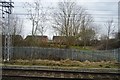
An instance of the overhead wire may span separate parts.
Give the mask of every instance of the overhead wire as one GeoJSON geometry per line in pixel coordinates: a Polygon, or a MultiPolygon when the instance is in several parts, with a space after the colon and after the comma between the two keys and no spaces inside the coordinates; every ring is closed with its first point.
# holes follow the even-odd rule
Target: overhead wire
{"type": "MultiPolygon", "coordinates": [[[[102,19],[106,19],[112,17],[114,18],[112,19],[118,19],[118,14],[106,13],[90,13],[92,14],[89,13],[85,15],[92,15],[92,17],[96,19],[96,18],[99,19],[97,18],[102,19]]],[[[87,11],[92,11],[105,12],[109,12],[110,11],[111,12],[116,11],[117,13],[117,10],[102,10],[88,9],[84,9],[87,11]]],[[[26,13],[20,13],[16,12],[18,13],[12,13],[15,15],[21,16],[20,18],[22,19],[26,19],[27,18],[23,17],[22,16],[26,16],[30,14],[26,13]]],[[[116,2],[99,2],[102,3],[118,3],[116,2]]],[[[44,7],[42,8],[51,9],[56,9],[54,8],[44,7]]],[[[22,8],[22,6],[21,6],[15,6],[13,7],[22,8]]],[[[105,22],[103,21],[94,21],[97,22],[105,22]]],[[[18,3],[22,3],[24,2],[20,2],[18,3]]],[[[92,3],[94,3],[93,1],[92,3]]],[[[95,3],[96,3],[96,2],[95,1],[95,3]]]]}

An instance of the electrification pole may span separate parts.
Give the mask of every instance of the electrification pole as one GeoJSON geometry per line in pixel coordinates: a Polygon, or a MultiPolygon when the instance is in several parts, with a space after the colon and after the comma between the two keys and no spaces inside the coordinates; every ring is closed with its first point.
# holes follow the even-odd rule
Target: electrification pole
{"type": "MultiPolygon", "coordinates": [[[[120,44],[120,0],[118,3],[118,44],[120,44]]],[[[120,64],[120,48],[119,46],[118,55],[118,61],[120,64]]]]}
{"type": "Polygon", "coordinates": [[[10,23],[10,19],[11,21],[10,16],[12,13],[12,9],[14,6],[13,7],[13,2],[11,0],[8,2],[4,1],[0,1],[0,3],[2,7],[2,26],[4,38],[5,39],[4,42],[4,52],[3,57],[4,61],[10,61],[10,57],[11,51],[12,43],[11,40],[12,42],[11,37],[11,33],[10,26],[11,28],[10,23]]]}

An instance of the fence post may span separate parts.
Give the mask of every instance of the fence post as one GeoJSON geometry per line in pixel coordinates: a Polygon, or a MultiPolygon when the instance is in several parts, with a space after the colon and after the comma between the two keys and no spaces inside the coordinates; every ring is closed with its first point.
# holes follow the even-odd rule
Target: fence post
{"type": "Polygon", "coordinates": [[[117,50],[118,54],[118,61],[120,64],[120,48],[117,50]]]}

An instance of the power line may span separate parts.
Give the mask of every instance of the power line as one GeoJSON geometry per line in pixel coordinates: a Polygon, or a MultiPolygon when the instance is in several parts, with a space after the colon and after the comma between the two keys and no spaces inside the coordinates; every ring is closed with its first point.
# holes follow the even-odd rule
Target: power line
{"type": "MultiPolygon", "coordinates": [[[[94,20],[93,23],[105,23],[107,20],[100,21],[96,20],[94,20]]],[[[29,20],[29,18],[21,18],[21,17],[18,19],[29,20]]],[[[47,19],[47,21],[50,21],[55,19],[47,19]]],[[[114,23],[119,23],[116,21],[114,21],[114,23]]]]}
{"type": "MultiPolygon", "coordinates": [[[[114,19],[118,19],[118,15],[104,15],[104,16],[99,14],[99,16],[96,16],[91,14],[93,18],[99,18],[106,19],[112,17],[114,19]]],[[[17,15],[23,17],[21,16],[26,16],[31,14],[23,13],[13,13],[13,15],[17,15]]],[[[33,15],[33,14],[32,13],[32,15],[33,15]]],[[[48,16],[49,16],[49,15],[48,14],[48,16]]]]}
{"type": "MultiPolygon", "coordinates": [[[[56,7],[43,7],[45,6],[39,8],[43,8],[54,9],[59,9],[56,7]]],[[[16,5],[16,6],[13,7],[21,7],[19,8],[25,7],[23,6],[25,5],[21,6],[16,5]]],[[[97,10],[93,8],[94,9],[86,9],[85,7],[85,10],[97,10]]],[[[102,9],[105,11],[110,11],[107,9],[102,9]]],[[[35,7],[30,7],[33,8],[35,7]]],[[[29,8],[28,6],[27,8],[29,8]]],[[[84,9],[84,8],[83,7],[83,9],[84,9]]],[[[116,8],[116,10],[117,10],[117,9],[116,8]]]]}
{"type": "MultiPolygon", "coordinates": [[[[91,9],[85,9],[83,10],[90,11],[107,11],[105,12],[112,11],[119,11],[117,9],[115,10],[111,10],[105,9],[101,10],[91,9]]],[[[46,7],[42,7],[40,8],[49,9],[57,9],[59,8],[54,8],[46,7]]],[[[23,6],[16,6],[14,7],[23,8],[24,10],[23,6]]],[[[29,8],[28,6],[27,9],[29,8]]],[[[31,8],[32,8],[32,7],[31,6],[31,8]]]]}
{"type": "MultiPolygon", "coordinates": [[[[107,15],[107,16],[103,16],[100,14],[99,15],[101,15],[101,16],[93,16],[93,19],[99,18],[99,19],[107,19],[107,18],[110,18],[110,16],[107,15]]],[[[26,16],[27,17],[27,15],[30,15],[26,13],[13,13],[13,15],[18,15],[18,16],[26,16]]],[[[117,15],[115,16],[115,15],[112,15],[111,17],[113,17],[113,19],[118,19],[118,16],[117,15]]],[[[25,17],[21,17],[21,19],[26,19],[25,17]]],[[[97,22],[101,22],[101,21],[97,21],[97,22]]],[[[105,20],[103,21],[102,22],[104,22],[105,20]]],[[[98,14],[97,15],[98,15],[98,14]]],[[[49,20],[50,20],[50,19],[49,20]]]]}
{"type": "MultiPolygon", "coordinates": [[[[93,2],[87,1],[88,2],[82,1],[77,1],[79,2],[90,3],[94,3],[92,4],[97,3],[97,4],[108,3],[110,4],[113,3],[111,4],[115,3],[113,4],[117,3],[119,2],[113,1],[103,1],[99,2],[101,1],[98,2],[94,1],[95,2],[91,1],[93,2]]],[[[20,1],[13,1],[16,3],[24,3],[26,2],[20,1]]],[[[49,1],[46,3],[50,3],[53,2],[53,1],[49,1]]],[[[28,3],[32,3],[34,2],[30,2],[26,1],[28,3]]],[[[42,2],[42,1],[41,0],[41,2],[42,2]]],[[[56,1],[54,1],[54,2],[55,2],[56,1]]]]}
{"type": "MultiPolygon", "coordinates": [[[[95,13],[96,14],[93,13],[91,14],[82,14],[85,15],[95,15],[99,16],[97,15],[106,16],[116,16],[117,17],[119,15],[115,14],[109,14],[97,13],[99,14],[95,13]]],[[[35,13],[30,14],[28,13],[12,13],[15,15],[33,15],[35,13]]],[[[73,15],[80,15],[78,14],[70,14],[73,15]]],[[[50,12],[49,15],[51,15],[50,12]]]]}
{"type": "MultiPolygon", "coordinates": [[[[109,17],[107,18],[101,18],[99,17],[99,19],[103,19],[101,20],[105,21],[109,19],[109,17]]],[[[28,19],[30,18],[22,17],[18,17],[21,19],[28,19]]],[[[111,18],[114,20],[118,20],[118,18],[111,18]]],[[[98,18],[94,18],[96,22],[96,19],[98,19],[98,18]]],[[[1,17],[0,16],[0,18],[1,18],[1,17]]],[[[50,19],[49,18],[49,20],[50,20],[50,19]]]]}

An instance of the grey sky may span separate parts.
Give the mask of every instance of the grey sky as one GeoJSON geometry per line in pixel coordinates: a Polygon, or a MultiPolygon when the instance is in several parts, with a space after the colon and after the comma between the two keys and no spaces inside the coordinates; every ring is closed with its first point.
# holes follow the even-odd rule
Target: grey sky
{"type": "MultiPolygon", "coordinates": [[[[115,23],[116,23],[116,27],[117,26],[118,20],[118,1],[120,0],[76,0],[78,4],[79,4],[85,8],[86,10],[87,8],[88,13],[92,15],[94,18],[94,23],[96,23],[96,24],[101,26],[101,31],[104,31],[101,33],[105,32],[104,33],[106,32],[104,26],[105,21],[109,20],[109,19],[113,18],[115,23]]],[[[30,34],[31,28],[30,22],[27,21],[23,15],[19,15],[21,13],[27,13],[23,8],[23,3],[26,2],[32,2],[35,0],[11,0],[15,2],[14,5],[15,5],[14,12],[20,16],[21,19],[24,19],[24,24],[25,22],[24,26],[25,26],[23,34],[26,35],[30,34]]],[[[63,0],[42,0],[44,6],[46,6],[47,3],[47,6],[55,5],[57,3],[55,2],[61,1],[63,0]]],[[[52,38],[53,34],[54,36],[52,29],[51,31],[51,26],[48,26],[48,29],[45,34],[46,35],[50,38],[52,38]]]]}

